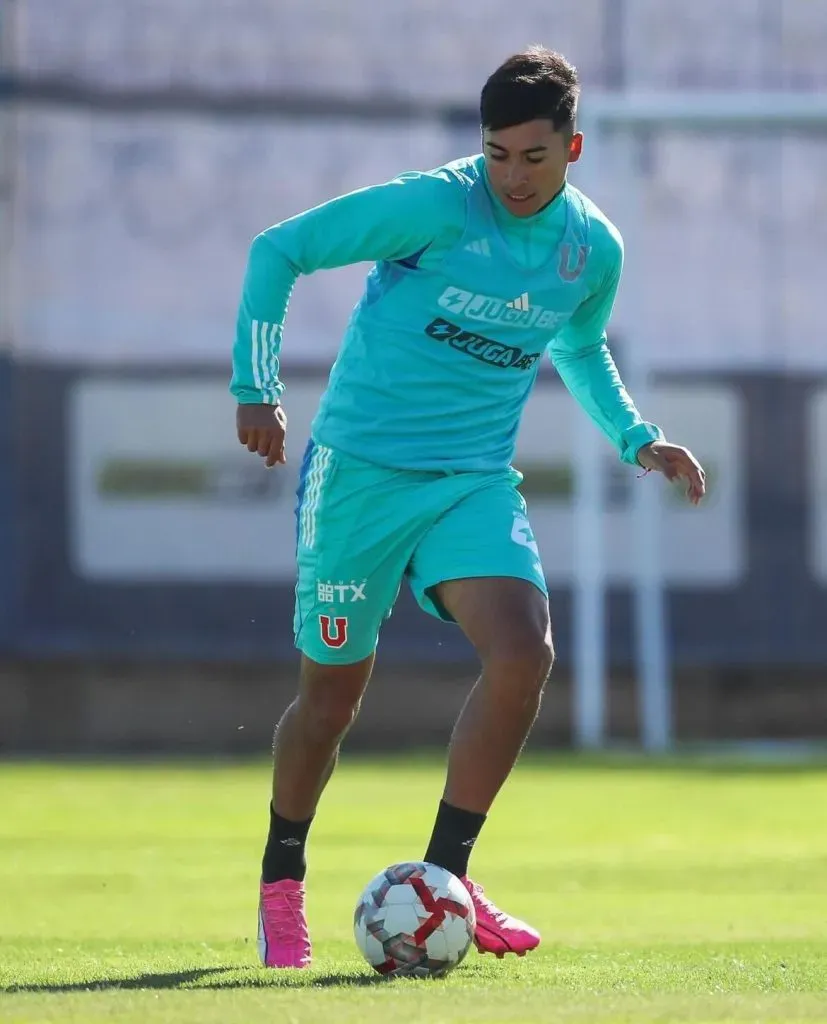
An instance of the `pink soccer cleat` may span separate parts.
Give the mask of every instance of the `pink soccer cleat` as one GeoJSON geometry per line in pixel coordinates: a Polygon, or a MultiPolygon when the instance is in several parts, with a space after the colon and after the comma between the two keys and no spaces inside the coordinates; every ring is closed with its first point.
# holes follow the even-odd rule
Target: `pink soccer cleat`
{"type": "Polygon", "coordinates": [[[476,924],[474,943],[480,953],[494,953],[499,959],[511,951],[521,957],[539,945],[541,937],[537,931],[526,923],[507,914],[495,906],[484,894],[483,888],[465,875],[461,879],[472,898],[476,913],[476,924]]]}
{"type": "Polygon", "coordinates": [[[271,883],[260,882],[260,895],[258,933],[258,951],[261,962],[265,967],[286,968],[305,968],[311,965],[311,946],[304,907],[305,894],[304,883],[286,879],[271,883]]]}

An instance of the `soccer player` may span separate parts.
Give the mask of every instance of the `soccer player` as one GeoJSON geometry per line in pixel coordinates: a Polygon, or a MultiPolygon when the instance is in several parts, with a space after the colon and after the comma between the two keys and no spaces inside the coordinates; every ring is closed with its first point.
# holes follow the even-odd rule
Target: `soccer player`
{"type": "Polygon", "coordinates": [[[704,472],[689,450],[667,442],[658,427],[643,420],[621,382],[604,334],[621,276],[623,249],[619,231],[589,199],[567,182],[567,166],[580,157],[583,137],[575,128],[579,87],[575,67],[556,53],[534,46],[506,60],[489,78],[480,94],[483,153],[347,194],[266,229],[251,244],[238,317],[231,390],[237,401],[237,438],[270,467],[285,462],[285,418],[278,353],[289,296],[298,275],[365,261],[375,263],[347,328],[304,455],[298,492],[295,642],[302,655],[298,693],[274,732],[274,787],[260,882],[259,953],[268,967],[307,967],[312,957],[305,912],[305,845],[314,814],[371,674],[380,626],[391,610],[404,578],[424,611],[460,626],[477,651],[483,669],[457,720],[450,743],[446,782],[424,858],[460,876],[476,904],[476,945],[481,952],[524,954],[541,941],[536,929],[498,909],[467,874],[469,854],[534,722],[553,655],[546,584],[512,459],[521,414],[546,351],[570,392],[627,463],[683,482],[693,504],[705,494],[704,472]]]}

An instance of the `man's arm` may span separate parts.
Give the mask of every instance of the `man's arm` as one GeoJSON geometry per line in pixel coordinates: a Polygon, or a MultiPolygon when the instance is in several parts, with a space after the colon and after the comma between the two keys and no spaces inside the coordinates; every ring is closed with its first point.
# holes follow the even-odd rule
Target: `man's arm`
{"type": "Polygon", "coordinates": [[[660,427],[644,421],[626,390],[607,344],[606,330],[616,298],[623,265],[623,247],[619,235],[610,238],[606,270],[600,288],[579,307],[567,325],[549,345],[549,355],[567,389],[618,450],[623,461],[636,465],[638,452],[645,445],[664,438],[660,427]]]}
{"type": "Polygon", "coordinates": [[[697,505],[705,495],[705,474],[697,460],[686,448],[666,442],[660,428],[643,420],[624,386],[607,345],[606,329],[614,304],[622,271],[623,255],[622,241],[619,236],[609,236],[610,247],[607,262],[607,271],[600,287],[575,313],[568,325],[549,345],[549,354],[566,387],[618,450],[622,461],[662,473],[670,482],[685,480],[687,498],[697,505]]]}
{"type": "Polygon", "coordinates": [[[279,377],[279,354],[288,301],[298,276],[365,261],[404,259],[427,248],[452,217],[454,203],[459,224],[464,216],[464,194],[447,172],[429,173],[409,172],[389,182],[351,192],[262,231],[251,243],[237,318],[230,390],[240,404],[277,404],[284,389],[279,377]]]}

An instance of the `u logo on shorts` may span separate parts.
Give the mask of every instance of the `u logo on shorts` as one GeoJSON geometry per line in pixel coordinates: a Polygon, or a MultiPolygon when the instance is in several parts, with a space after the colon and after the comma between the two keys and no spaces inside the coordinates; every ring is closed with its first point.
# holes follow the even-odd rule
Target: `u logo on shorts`
{"type": "Polygon", "coordinates": [[[331,621],[331,617],[327,615],[320,615],[319,618],[321,637],[324,644],[331,648],[341,648],[347,641],[348,625],[348,621],[347,617],[336,617],[331,621]],[[333,633],[331,630],[331,624],[333,627],[333,633]]]}

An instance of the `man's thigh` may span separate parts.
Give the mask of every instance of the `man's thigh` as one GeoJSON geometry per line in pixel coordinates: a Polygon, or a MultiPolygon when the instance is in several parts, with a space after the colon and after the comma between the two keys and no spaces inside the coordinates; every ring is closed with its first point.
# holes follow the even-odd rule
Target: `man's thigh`
{"type": "Polygon", "coordinates": [[[414,547],[430,523],[410,499],[415,487],[409,476],[354,460],[326,447],[310,444],[302,469],[297,506],[297,574],[294,621],[295,644],[302,653],[319,664],[352,664],[370,656],[376,648],[380,626],[390,614],[414,547]]]}
{"type": "Polygon", "coordinates": [[[442,582],[434,590],[435,600],[460,627],[484,663],[497,662],[528,668],[530,676],[536,668],[536,678],[547,675],[553,656],[553,648],[548,598],[533,584],[525,579],[514,577],[491,576],[482,578],[459,578],[442,582]]]}
{"type": "Polygon", "coordinates": [[[455,619],[439,600],[436,589],[440,584],[450,580],[490,577],[503,577],[529,581],[547,601],[547,587],[536,541],[531,528],[524,499],[516,488],[517,474],[503,473],[467,494],[430,527],[416,546],[408,573],[413,592],[422,609],[450,622],[455,619]]]}

